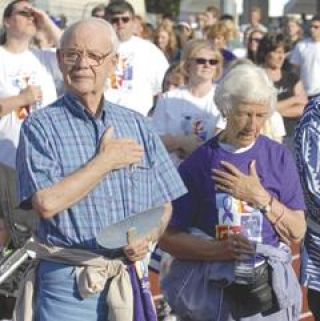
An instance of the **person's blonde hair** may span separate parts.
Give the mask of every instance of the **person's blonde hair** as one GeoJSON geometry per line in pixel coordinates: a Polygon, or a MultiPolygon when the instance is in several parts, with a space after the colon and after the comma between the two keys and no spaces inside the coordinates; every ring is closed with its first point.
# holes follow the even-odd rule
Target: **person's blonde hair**
{"type": "Polygon", "coordinates": [[[227,31],[227,37],[224,39],[228,40],[232,40],[236,38],[237,36],[237,29],[235,23],[233,21],[229,20],[225,19],[227,20],[222,20],[218,23],[220,23],[226,27],[227,31]]]}
{"type": "Polygon", "coordinates": [[[157,38],[160,32],[166,32],[168,36],[168,43],[164,51],[164,53],[168,60],[170,60],[173,58],[177,51],[177,40],[176,35],[173,29],[168,28],[166,25],[161,25],[155,30],[154,35],[155,43],[158,47],[159,46],[157,38]]]}
{"type": "Polygon", "coordinates": [[[209,28],[206,35],[208,40],[212,40],[219,36],[223,36],[227,41],[229,30],[226,25],[226,24],[221,21],[220,21],[209,28]]]}

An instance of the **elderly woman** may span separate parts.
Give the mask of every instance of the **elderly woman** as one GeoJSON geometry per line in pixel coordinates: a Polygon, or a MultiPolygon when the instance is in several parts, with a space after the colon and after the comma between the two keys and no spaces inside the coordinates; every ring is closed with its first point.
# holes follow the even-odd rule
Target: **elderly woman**
{"type": "Polygon", "coordinates": [[[260,134],[260,130],[272,110],[275,97],[273,85],[262,68],[250,64],[242,64],[231,69],[217,86],[215,98],[218,108],[226,118],[226,129],[195,151],[180,167],[180,173],[189,191],[186,195],[175,201],[173,215],[170,225],[161,241],[160,246],[176,258],[169,273],[163,282],[163,290],[170,304],[184,321],[269,320],[298,320],[300,313],[300,288],[291,265],[291,255],[288,244],[300,241],[305,233],[304,206],[303,196],[296,168],[290,152],[282,145],[260,134]]]}
{"type": "Polygon", "coordinates": [[[212,137],[217,130],[224,127],[224,122],[213,100],[215,90],[215,86],[214,82],[221,74],[223,62],[222,57],[219,51],[215,50],[209,42],[202,40],[195,40],[190,42],[184,50],[180,68],[186,79],[186,85],[163,94],[158,101],[153,116],[153,122],[156,129],[160,135],[167,149],[172,155],[174,162],[178,164],[197,147],[206,140],[212,137]]]}

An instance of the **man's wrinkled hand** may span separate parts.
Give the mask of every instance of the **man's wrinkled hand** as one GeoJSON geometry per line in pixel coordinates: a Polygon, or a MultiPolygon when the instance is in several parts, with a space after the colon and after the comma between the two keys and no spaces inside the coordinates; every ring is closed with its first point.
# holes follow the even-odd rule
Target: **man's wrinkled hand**
{"type": "Polygon", "coordinates": [[[111,127],[106,130],[101,139],[99,151],[99,155],[103,160],[107,170],[113,170],[122,168],[139,163],[143,157],[144,151],[143,147],[134,140],[126,138],[113,138],[113,130],[111,127]]]}
{"type": "Polygon", "coordinates": [[[131,241],[128,245],[123,248],[124,253],[128,260],[132,262],[140,261],[144,259],[148,253],[149,251],[149,244],[150,242],[145,238],[143,239],[139,239],[131,241]]]}

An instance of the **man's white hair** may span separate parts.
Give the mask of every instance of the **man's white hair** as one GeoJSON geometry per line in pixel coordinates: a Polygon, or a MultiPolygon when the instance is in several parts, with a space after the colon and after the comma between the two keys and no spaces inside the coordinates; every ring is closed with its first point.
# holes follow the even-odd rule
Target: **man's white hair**
{"type": "Polygon", "coordinates": [[[77,28],[82,25],[89,25],[87,24],[100,26],[105,29],[105,33],[106,39],[110,39],[111,44],[113,52],[117,52],[119,45],[119,41],[117,36],[111,24],[103,19],[99,18],[89,17],[91,18],[84,19],[74,23],[65,30],[60,40],[60,48],[64,47],[68,41],[70,37],[77,28]]]}
{"type": "Polygon", "coordinates": [[[264,69],[253,64],[245,63],[236,64],[229,69],[217,86],[214,99],[217,106],[222,115],[226,117],[240,101],[248,101],[256,103],[266,104],[270,106],[270,113],[275,109],[277,100],[276,91],[272,82],[269,78],[264,69]]]}

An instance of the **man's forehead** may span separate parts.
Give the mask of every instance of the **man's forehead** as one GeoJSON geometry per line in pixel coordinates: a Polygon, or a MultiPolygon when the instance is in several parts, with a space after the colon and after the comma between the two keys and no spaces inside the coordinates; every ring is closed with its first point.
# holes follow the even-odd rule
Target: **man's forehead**
{"type": "Polygon", "coordinates": [[[111,43],[110,34],[108,30],[102,26],[100,26],[97,24],[86,24],[88,25],[83,24],[78,26],[71,31],[68,35],[64,43],[63,47],[83,47],[89,49],[90,47],[95,48],[111,49],[111,43]]]}
{"type": "Polygon", "coordinates": [[[112,17],[123,16],[130,16],[131,18],[132,14],[130,11],[124,11],[122,12],[117,12],[112,14],[112,17]]]}

